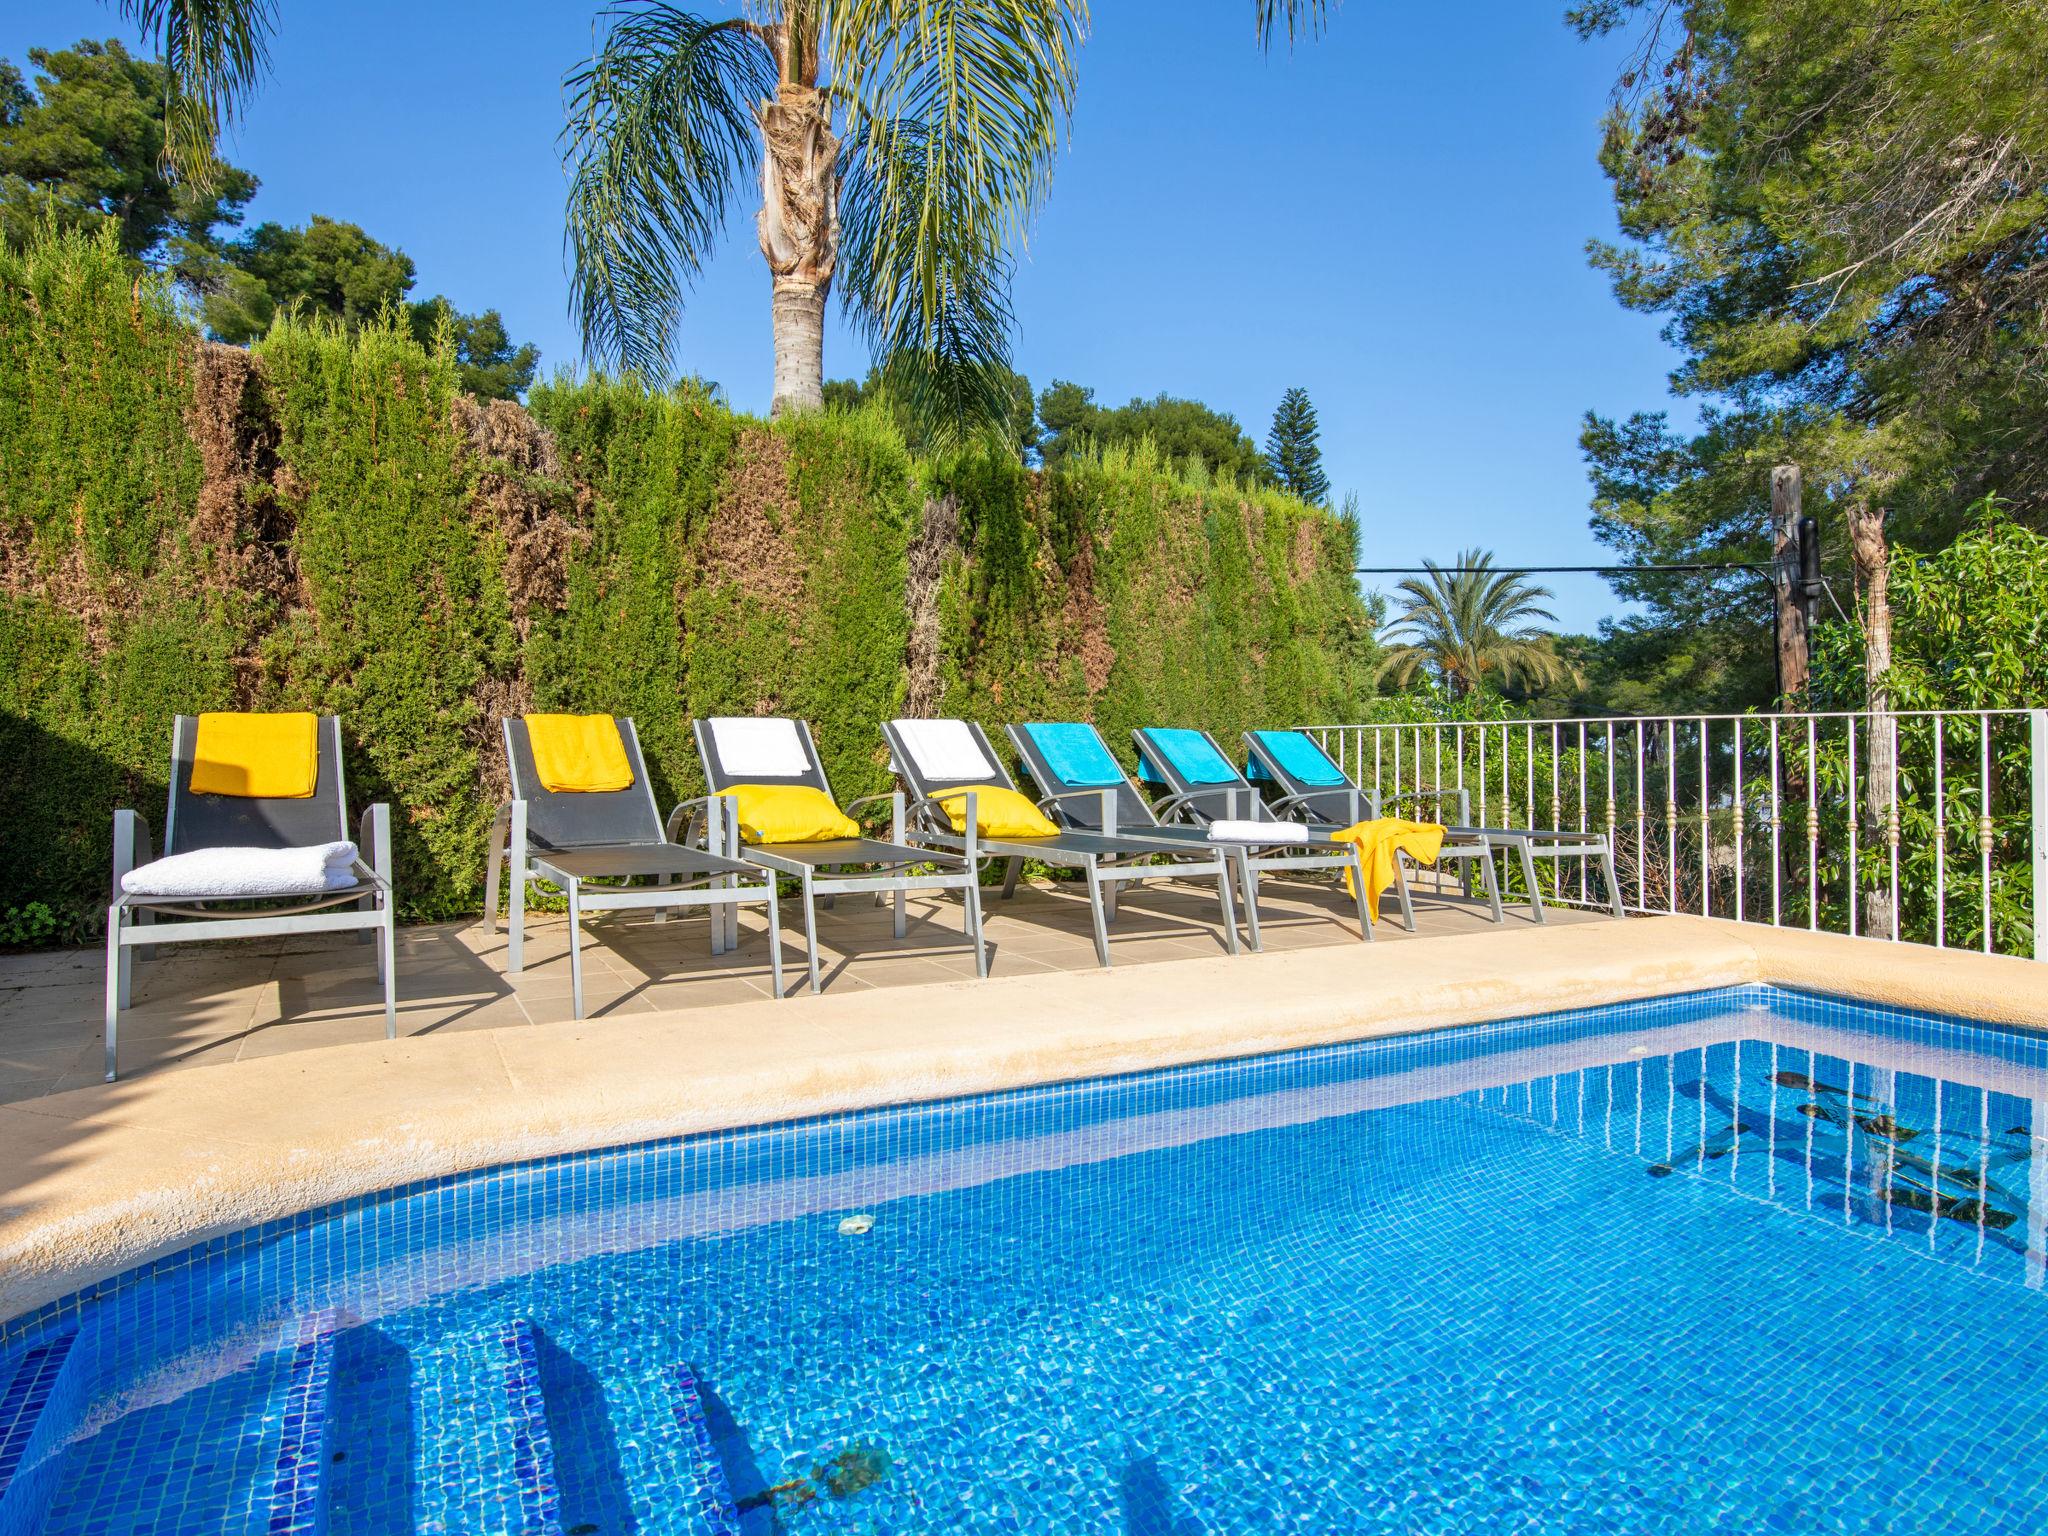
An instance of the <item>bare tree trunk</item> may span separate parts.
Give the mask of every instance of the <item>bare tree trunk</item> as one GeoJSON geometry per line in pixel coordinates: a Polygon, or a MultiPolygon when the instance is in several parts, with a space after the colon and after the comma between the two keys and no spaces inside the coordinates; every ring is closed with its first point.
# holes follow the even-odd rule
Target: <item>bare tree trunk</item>
{"type": "MultiPolygon", "coordinates": [[[[1896,730],[1888,679],[1892,656],[1891,617],[1888,600],[1888,548],[1884,530],[1886,510],[1860,498],[1849,507],[1849,522],[1865,635],[1867,701],[1865,822],[1872,846],[1883,846],[1887,861],[1894,856],[1899,837],[1896,797],[1896,730]]],[[[1892,937],[1896,921],[1888,880],[1870,896],[1864,907],[1864,931],[1871,936],[1892,937]]]]}
{"type": "Polygon", "coordinates": [[[763,204],[758,219],[759,244],[773,277],[772,313],[775,362],[771,415],[823,406],[823,320],[839,244],[838,140],[831,130],[831,101],[814,85],[820,68],[815,21],[763,29],[782,66],[777,96],[756,108],[765,144],[762,169],[763,204]]]}
{"type": "Polygon", "coordinates": [[[1798,525],[1802,510],[1801,469],[1796,465],[1780,465],[1772,470],[1771,485],[1774,550],[1773,577],[1775,592],[1777,667],[1780,711],[1789,712],[1800,707],[1808,686],[1809,656],[1804,604],[1799,593],[1798,525]]]}

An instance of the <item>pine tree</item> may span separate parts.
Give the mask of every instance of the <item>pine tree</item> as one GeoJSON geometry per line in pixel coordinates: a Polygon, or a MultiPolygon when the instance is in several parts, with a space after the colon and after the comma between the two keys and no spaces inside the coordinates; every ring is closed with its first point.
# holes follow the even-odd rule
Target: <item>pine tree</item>
{"type": "Polygon", "coordinates": [[[1266,459],[1280,486],[1313,505],[1328,504],[1331,486],[1322,465],[1318,439],[1319,429],[1315,410],[1305,390],[1298,387],[1288,389],[1275,413],[1266,444],[1266,459]]]}

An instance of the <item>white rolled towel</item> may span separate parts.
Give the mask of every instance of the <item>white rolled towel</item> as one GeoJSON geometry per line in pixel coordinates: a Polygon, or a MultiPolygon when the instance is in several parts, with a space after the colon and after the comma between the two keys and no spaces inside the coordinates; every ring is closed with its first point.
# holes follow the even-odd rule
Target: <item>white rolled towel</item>
{"type": "Polygon", "coordinates": [[[1220,819],[1209,823],[1208,839],[1217,842],[1241,842],[1266,844],[1305,843],[1309,840],[1306,825],[1296,822],[1264,822],[1249,820],[1220,819]]]}
{"type": "Polygon", "coordinates": [[[353,867],[359,851],[353,842],[339,841],[317,845],[276,849],[233,847],[204,849],[165,857],[130,871],[120,880],[124,892],[134,896],[209,899],[243,899],[312,895],[347,888],[358,882],[353,867]]]}

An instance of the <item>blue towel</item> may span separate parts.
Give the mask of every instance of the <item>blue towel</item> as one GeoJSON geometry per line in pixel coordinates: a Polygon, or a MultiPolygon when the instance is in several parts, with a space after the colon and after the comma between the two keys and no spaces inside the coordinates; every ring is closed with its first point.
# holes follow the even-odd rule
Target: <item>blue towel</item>
{"type": "MultiPolygon", "coordinates": [[[[1198,785],[1233,784],[1240,782],[1238,774],[1204,731],[1183,728],[1149,729],[1142,739],[1157,749],[1186,782],[1198,785]]],[[[1161,775],[1158,782],[1166,782],[1161,775]]]]}
{"type": "Polygon", "coordinates": [[[1080,723],[1035,723],[1022,727],[1058,782],[1048,789],[1102,787],[1123,784],[1124,775],[1094,726],[1080,723]]]}
{"type": "Polygon", "coordinates": [[[1262,746],[1285,772],[1297,782],[1310,787],[1339,787],[1349,783],[1344,774],[1313,740],[1301,731],[1261,731],[1254,734],[1262,746]]]}

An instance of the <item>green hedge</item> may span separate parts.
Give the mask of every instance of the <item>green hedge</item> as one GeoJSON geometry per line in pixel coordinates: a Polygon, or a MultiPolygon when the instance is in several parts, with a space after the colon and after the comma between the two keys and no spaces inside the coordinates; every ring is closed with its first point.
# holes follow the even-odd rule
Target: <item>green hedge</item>
{"type": "Polygon", "coordinates": [[[636,718],[663,803],[702,791],[686,723],[694,714],[780,712],[811,720],[842,800],[888,787],[878,725],[912,700],[992,723],[1047,716],[1096,718],[1120,749],[1132,724],[1184,720],[1233,736],[1249,724],[1348,717],[1367,693],[1372,630],[1351,578],[1353,532],[1332,515],[1273,493],[1192,479],[1144,453],[1070,465],[1049,476],[987,454],[920,465],[880,413],[814,415],[771,424],[733,414],[698,390],[652,393],[629,381],[568,378],[534,389],[528,409],[471,402],[455,393],[452,361],[392,324],[352,333],[284,322],[251,355],[201,344],[157,278],[139,274],[111,246],[63,236],[0,259],[0,760],[9,809],[0,867],[0,944],[72,939],[93,931],[104,903],[110,811],[125,802],[160,820],[169,716],[209,707],[307,707],[344,715],[353,800],[394,803],[403,902],[416,918],[476,910],[490,808],[503,793],[497,716],[533,707],[616,711],[636,718]]]}

